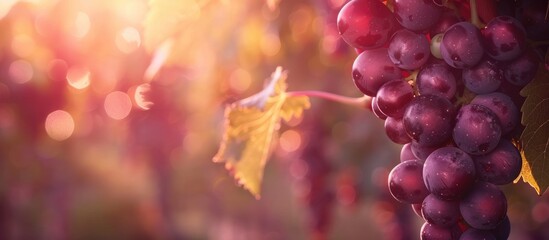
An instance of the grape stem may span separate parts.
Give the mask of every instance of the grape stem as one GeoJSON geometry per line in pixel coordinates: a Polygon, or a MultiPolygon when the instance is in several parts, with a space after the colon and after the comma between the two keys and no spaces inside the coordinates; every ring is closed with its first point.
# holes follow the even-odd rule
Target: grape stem
{"type": "Polygon", "coordinates": [[[308,91],[295,91],[287,92],[287,96],[301,96],[316,97],[328,100],[335,102],[362,108],[367,108],[371,110],[371,101],[372,97],[365,95],[362,97],[356,97],[358,98],[344,96],[327,92],[321,91],[316,91],[310,90],[308,91]]]}
{"type": "Polygon", "coordinates": [[[471,23],[479,28],[482,28],[484,24],[481,22],[478,14],[476,0],[470,0],[470,3],[471,23]]]}

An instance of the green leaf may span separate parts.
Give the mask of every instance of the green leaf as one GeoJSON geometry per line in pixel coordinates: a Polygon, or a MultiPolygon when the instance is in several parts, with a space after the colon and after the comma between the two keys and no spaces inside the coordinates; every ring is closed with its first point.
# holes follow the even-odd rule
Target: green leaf
{"type": "Polygon", "coordinates": [[[264,168],[272,148],[274,138],[277,134],[280,126],[281,119],[289,120],[293,117],[302,114],[303,110],[310,107],[310,103],[308,97],[304,96],[290,96],[286,94],[286,81],[287,74],[279,67],[272,75],[270,80],[264,89],[260,92],[248,98],[239,101],[232,104],[225,109],[225,130],[219,150],[212,160],[215,162],[225,162],[225,166],[233,173],[235,178],[241,185],[252,193],[256,198],[260,198],[260,187],[263,175],[264,168]]]}
{"type": "Polygon", "coordinates": [[[549,94],[549,72],[544,67],[540,65],[538,72],[534,79],[521,91],[521,95],[526,97],[525,101],[521,109],[523,114],[522,119],[522,123],[525,127],[520,140],[520,148],[523,159],[523,166],[521,172],[521,176],[523,180],[531,185],[540,196],[549,186],[549,94]]]}

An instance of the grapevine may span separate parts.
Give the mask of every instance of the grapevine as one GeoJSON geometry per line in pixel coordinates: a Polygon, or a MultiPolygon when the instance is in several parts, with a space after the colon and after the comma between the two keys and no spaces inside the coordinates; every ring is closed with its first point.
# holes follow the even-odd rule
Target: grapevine
{"type": "MultiPolygon", "coordinates": [[[[365,95],[355,99],[317,91],[287,92],[288,96],[318,97],[337,102],[369,109],[380,119],[385,121],[385,130],[389,139],[398,144],[403,144],[400,162],[388,175],[388,189],[396,200],[411,205],[425,222],[418,235],[423,239],[508,239],[511,228],[507,214],[507,198],[499,186],[509,184],[521,178],[529,182],[540,194],[548,185],[541,186],[528,169],[538,157],[531,155],[532,144],[523,140],[531,136],[531,123],[521,115],[529,110],[522,105],[528,93],[520,90],[531,83],[549,81],[543,64],[547,61],[547,33],[533,31],[546,23],[547,19],[536,22],[527,17],[533,10],[530,1],[506,3],[520,8],[511,15],[507,4],[496,12],[494,1],[438,1],[399,0],[389,1],[367,0],[352,0],[345,3],[339,11],[337,25],[341,38],[358,53],[350,71],[356,88],[365,95]]],[[[547,116],[542,116],[541,121],[547,121],[547,116]]]]}

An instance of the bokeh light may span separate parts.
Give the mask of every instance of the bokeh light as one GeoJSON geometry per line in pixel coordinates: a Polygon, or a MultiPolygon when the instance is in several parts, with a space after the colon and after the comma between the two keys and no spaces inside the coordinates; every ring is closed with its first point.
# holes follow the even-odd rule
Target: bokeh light
{"type": "Polygon", "coordinates": [[[252,79],[250,73],[244,69],[238,68],[232,72],[229,78],[229,85],[231,89],[232,90],[238,93],[241,93],[249,89],[250,85],[251,87],[252,79]]]}
{"type": "Polygon", "coordinates": [[[135,88],[134,96],[134,100],[137,106],[142,109],[145,110],[149,110],[154,103],[149,100],[148,94],[150,94],[151,87],[149,83],[145,83],[140,85],[135,88]]]}
{"type": "Polygon", "coordinates": [[[9,67],[9,74],[10,78],[14,83],[23,84],[29,81],[33,78],[34,72],[33,66],[28,61],[19,59],[12,62],[9,67]]]}
{"type": "Polygon", "coordinates": [[[90,30],[91,24],[90,20],[89,15],[83,12],[77,12],[76,16],[74,20],[74,23],[72,32],[75,37],[82,38],[86,36],[90,30]]]}
{"type": "Polygon", "coordinates": [[[280,139],[280,146],[284,151],[289,152],[293,152],[299,149],[301,145],[302,140],[301,135],[298,131],[294,130],[286,130],[281,134],[280,139]]]}
{"type": "Polygon", "coordinates": [[[72,135],[74,131],[75,125],[74,121],[72,117],[68,112],[61,110],[57,110],[50,113],[47,117],[45,121],[45,129],[49,137],[53,139],[58,141],[62,141],[68,139],[72,135]]]}
{"type": "Polygon", "coordinates": [[[281,47],[281,43],[277,32],[269,32],[264,35],[264,36],[261,43],[261,49],[264,54],[271,57],[277,55],[275,54],[279,53],[281,47]]]}
{"type": "Polygon", "coordinates": [[[123,92],[119,91],[115,91],[108,94],[105,99],[104,104],[104,108],[108,116],[116,120],[120,120],[126,118],[129,114],[131,110],[132,106],[131,100],[127,94],[123,92]]]}
{"type": "Polygon", "coordinates": [[[140,34],[138,30],[132,27],[126,27],[119,32],[117,33],[115,41],[117,48],[122,52],[128,54],[136,50],[141,44],[141,38],[140,34]]]}
{"type": "Polygon", "coordinates": [[[66,78],[70,86],[76,89],[82,89],[87,88],[90,84],[90,72],[87,68],[83,67],[73,67],[68,70],[66,78]]]}

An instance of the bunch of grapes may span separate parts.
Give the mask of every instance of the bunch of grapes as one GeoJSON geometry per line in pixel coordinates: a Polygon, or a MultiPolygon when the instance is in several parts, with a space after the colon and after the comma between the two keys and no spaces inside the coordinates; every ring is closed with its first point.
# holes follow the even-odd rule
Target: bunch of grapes
{"type": "MultiPolygon", "coordinates": [[[[481,28],[463,18],[456,7],[461,1],[445,1],[445,6],[436,1],[414,0],[397,0],[384,2],[379,0],[353,0],[346,3],[339,12],[337,24],[341,37],[359,53],[353,64],[352,75],[356,87],[364,94],[372,97],[372,110],[377,117],[384,120],[387,136],[396,143],[403,145],[399,164],[393,168],[388,178],[389,189],[394,198],[410,205],[426,221],[420,232],[421,239],[507,239],[510,231],[506,196],[497,186],[511,183],[519,175],[522,164],[520,154],[512,141],[522,130],[519,110],[523,100],[518,91],[534,78],[541,60],[538,53],[528,43],[528,35],[523,23],[512,16],[494,16],[481,28]]],[[[472,0],[471,19],[475,20],[476,8],[472,0]]]]}

